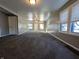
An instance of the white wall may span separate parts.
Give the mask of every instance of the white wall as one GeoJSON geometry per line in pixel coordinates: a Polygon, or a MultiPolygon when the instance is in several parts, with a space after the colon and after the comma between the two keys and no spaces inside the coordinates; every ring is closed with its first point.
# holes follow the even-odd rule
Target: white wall
{"type": "Polygon", "coordinates": [[[8,22],[8,16],[3,13],[0,12],[0,36],[4,36],[9,34],[9,30],[8,27],[9,29],[8,22]]]}

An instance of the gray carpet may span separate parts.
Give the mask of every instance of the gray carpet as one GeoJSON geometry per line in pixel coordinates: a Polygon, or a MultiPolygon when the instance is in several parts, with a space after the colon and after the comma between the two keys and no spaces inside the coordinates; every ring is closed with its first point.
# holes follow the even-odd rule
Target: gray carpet
{"type": "Polygon", "coordinates": [[[75,54],[67,48],[66,48],[64,44],[63,44],[55,38],[46,33],[25,33],[25,34],[13,36],[10,36],[1,38],[0,45],[0,57],[3,57],[5,59],[79,59],[79,56],[75,54]]]}

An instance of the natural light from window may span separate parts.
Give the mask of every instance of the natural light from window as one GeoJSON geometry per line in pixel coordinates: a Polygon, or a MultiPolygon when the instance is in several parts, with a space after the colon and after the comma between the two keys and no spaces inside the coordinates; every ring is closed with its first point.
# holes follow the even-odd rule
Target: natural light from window
{"type": "Polygon", "coordinates": [[[79,20],[78,22],[74,22],[73,26],[74,25],[73,31],[75,32],[79,32],[79,20]]]}
{"type": "Polygon", "coordinates": [[[31,30],[33,29],[33,25],[32,24],[28,24],[28,29],[31,30]]]}
{"type": "Polygon", "coordinates": [[[61,24],[61,31],[67,31],[67,24],[61,24]]]}
{"type": "Polygon", "coordinates": [[[40,24],[40,29],[43,30],[44,30],[44,24],[40,24]]]}
{"type": "Polygon", "coordinates": [[[40,16],[40,21],[44,21],[44,15],[42,13],[40,16]]]}
{"type": "Polygon", "coordinates": [[[29,13],[28,18],[28,20],[32,21],[33,19],[33,14],[31,13],[29,13]]]}

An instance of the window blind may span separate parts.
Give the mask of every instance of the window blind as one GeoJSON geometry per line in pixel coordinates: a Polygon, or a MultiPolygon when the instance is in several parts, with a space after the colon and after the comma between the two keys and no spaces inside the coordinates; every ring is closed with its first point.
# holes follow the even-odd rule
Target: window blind
{"type": "Polygon", "coordinates": [[[68,18],[68,9],[65,10],[61,12],[60,13],[60,22],[62,23],[66,23],[68,18]]]}
{"type": "Polygon", "coordinates": [[[71,19],[71,21],[74,21],[79,20],[79,4],[76,4],[76,5],[72,7],[71,19]]]}

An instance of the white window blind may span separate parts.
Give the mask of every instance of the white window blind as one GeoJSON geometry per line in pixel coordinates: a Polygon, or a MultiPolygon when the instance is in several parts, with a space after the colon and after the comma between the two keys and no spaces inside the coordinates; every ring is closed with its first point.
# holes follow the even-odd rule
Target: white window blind
{"type": "Polygon", "coordinates": [[[71,17],[71,21],[79,20],[79,4],[76,4],[76,5],[72,7],[72,12],[71,17]]]}
{"type": "Polygon", "coordinates": [[[60,13],[60,22],[62,23],[66,23],[68,18],[68,9],[65,10],[61,12],[60,13]]]}

